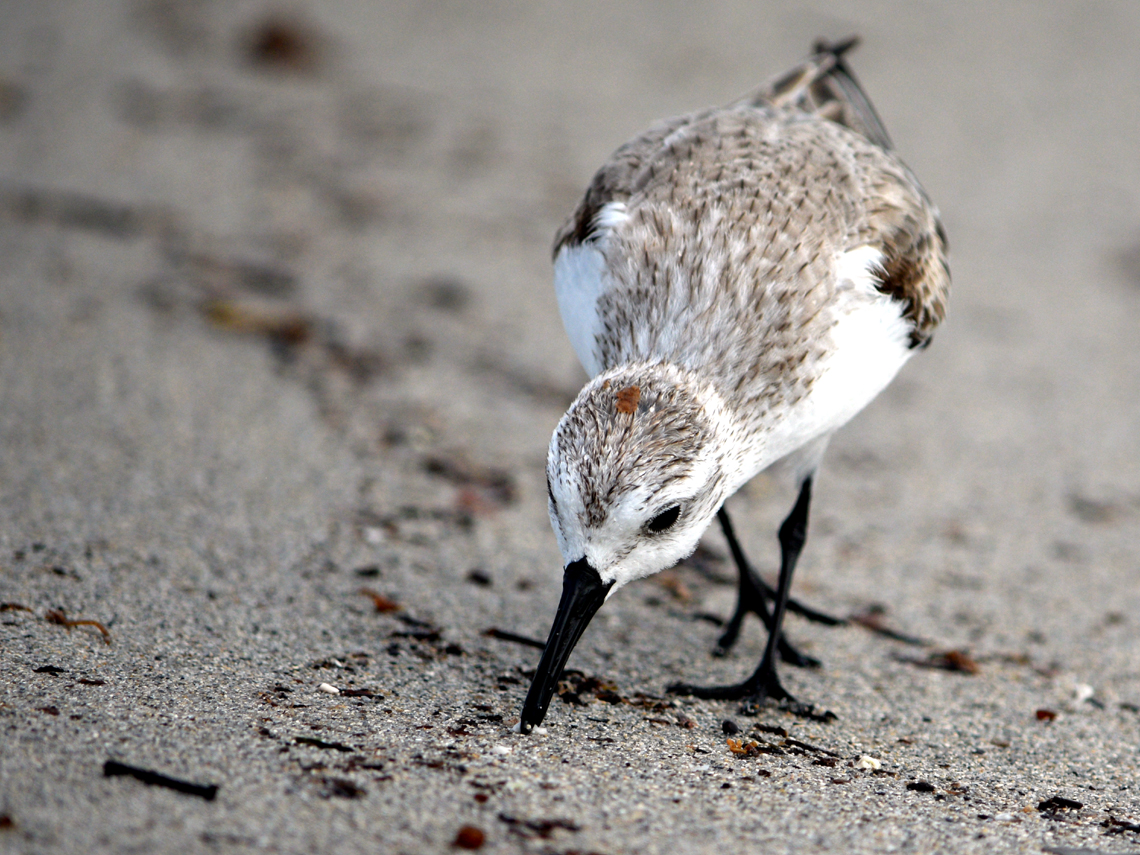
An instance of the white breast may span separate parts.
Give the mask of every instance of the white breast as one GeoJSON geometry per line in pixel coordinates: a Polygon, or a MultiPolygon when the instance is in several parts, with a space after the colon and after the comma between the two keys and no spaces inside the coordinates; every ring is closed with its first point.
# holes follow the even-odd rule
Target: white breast
{"type": "Polygon", "coordinates": [[[787,411],[777,414],[774,423],[768,426],[752,475],[822,437],[824,443],[829,435],[848,421],[874,399],[890,382],[914,352],[909,346],[911,326],[903,316],[901,303],[878,291],[876,286],[882,255],[876,248],[865,246],[844,253],[836,263],[837,294],[833,308],[834,322],[829,332],[829,347],[808,395],[787,411]]]}
{"type": "Polygon", "coordinates": [[[590,243],[564,247],[554,261],[554,286],[562,320],[572,346],[581,363],[591,378],[601,372],[601,365],[595,350],[596,335],[600,328],[600,319],[597,308],[597,303],[605,288],[606,269],[604,255],[590,243]]]}
{"type": "Polygon", "coordinates": [[[621,202],[611,202],[602,207],[592,224],[596,237],[587,243],[564,246],[554,261],[554,286],[561,316],[573,349],[590,377],[596,376],[604,369],[596,352],[596,337],[602,325],[597,307],[598,299],[611,284],[604,256],[599,248],[607,239],[609,233],[628,219],[627,207],[621,202]]]}
{"type": "MultiPolygon", "coordinates": [[[[826,355],[821,359],[810,393],[788,409],[769,414],[770,422],[743,430],[752,438],[736,473],[742,483],[777,461],[818,440],[822,450],[828,436],[852,418],[884,389],[914,352],[909,346],[911,326],[902,315],[902,304],[876,289],[883,256],[878,249],[865,245],[840,254],[834,265],[835,289],[829,310],[833,318],[826,355]]],[[[600,248],[608,236],[608,228],[594,241],[562,248],[555,261],[555,288],[562,319],[573,348],[588,374],[593,378],[603,371],[595,340],[603,325],[598,309],[599,298],[614,285],[600,248]]],[[[617,226],[625,214],[623,205],[606,225],[617,226]]]]}
{"type": "Polygon", "coordinates": [[[837,289],[834,324],[830,330],[831,352],[825,360],[822,373],[815,381],[809,400],[828,431],[838,428],[861,410],[884,389],[914,352],[910,346],[911,324],[902,316],[903,304],[877,289],[884,256],[875,247],[863,246],[840,255],[835,268],[837,289]]]}

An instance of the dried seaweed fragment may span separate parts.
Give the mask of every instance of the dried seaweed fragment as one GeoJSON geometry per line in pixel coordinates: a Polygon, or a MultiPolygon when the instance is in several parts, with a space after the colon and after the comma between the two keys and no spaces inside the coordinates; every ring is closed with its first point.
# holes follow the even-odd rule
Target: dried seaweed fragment
{"type": "Polygon", "coordinates": [[[68,619],[63,611],[59,609],[51,609],[46,612],[44,617],[48,622],[63,626],[69,630],[74,627],[81,626],[91,626],[97,629],[101,633],[106,644],[111,644],[111,635],[109,631],[101,622],[89,619],[68,619]]]}

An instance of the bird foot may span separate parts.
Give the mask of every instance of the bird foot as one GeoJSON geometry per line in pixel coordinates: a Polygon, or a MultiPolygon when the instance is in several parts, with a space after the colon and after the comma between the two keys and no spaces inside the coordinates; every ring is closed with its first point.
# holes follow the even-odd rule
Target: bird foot
{"type": "MultiPolygon", "coordinates": [[[[770,631],[771,618],[768,603],[775,600],[775,592],[756,574],[748,572],[745,583],[740,589],[736,608],[714,648],[713,655],[719,657],[727,655],[738,639],[745,615],[749,613],[756,614],[770,631]]],[[[781,632],[778,643],[778,652],[781,660],[795,667],[818,668],[821,664],[819,660],[801,652],[788,641],[785,634],[781,632]]],[[[847,622],[805,606],[794,600],[789,600],[787,609],[800,614],[810,620],[828,625],[837,625],[847,622]]]]}
{"type": "Polygon", "coordinates": [[[789,599],[787,606],[788,611],[798,614],[811,622],[818,623],[828,626],[839,626],[848,624],[848,620],[844,618],[839,618],[805,605],[794,599],[789,599]]]}
{"type": "Polygon", "coordinates": [[[684,683],[671,684],[666,689],[667,693],[685,695],[703,699],[720,700],[742,700],[741,714],[754,715],[767,700],[784,701],[795,703],[794,697],[783,688],[779,681],[774,669],[761,667],[753,676],[741,683],[717,686],[700,686],[684,683]]]}
{"type": "MultiPolygon", "coordinates": [[[[782,661],[794,667],[809,668],[819,668],[821,664],[820,660],[802,652],[788,641],[782,632],[778,642],[778,653],[782,661]]],[[[735,635],[727,640],[724,634],[718,641],[712,652],[716,658],[727,656],[736,640],[735,635]]]]}
{"type": "Polygon", "coordinates": [[[717,686],[701,686],[685,683],[670,684],[665,691],[671,694],[684,695],[704,699],[741,701],[739,714],[756,717],[769,700],[778,702],[779,709],[800,718],[825,723],[836,720],[837,716],[829,710],[819,708],[813,704],[800,702],[783,687],[773,669],[761,667],[753,676],[741,683],[717,686]]]}

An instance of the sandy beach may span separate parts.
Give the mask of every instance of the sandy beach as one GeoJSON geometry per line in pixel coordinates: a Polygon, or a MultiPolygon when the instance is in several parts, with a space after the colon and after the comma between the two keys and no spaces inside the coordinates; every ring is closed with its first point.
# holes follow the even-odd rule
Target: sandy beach
{"type": "MultiPolygon", "coordinates": [[[[0,845],[2,853],[450,852],[467,845],[489,853],[1140,853],[1140,5],[1124,2],[975,6],[886,2],[806,4],[233,3],[229,2],[7,3],[0,25],[0,845]],[[808,604],[853,620],[835,629],[788,618],[788,635],[823,667],[781,670],[786,686],[835,720],[801,719],[774,705],[751,719],[732,704],[666,696],[671,681],[728,682],[752,672],[765,640],[754,619],[730,657],[710,656],[735,594],[734,572],[719,531],[677,569],[620,590],[590,624],[540,734],[512,733],[539,651],[515,638],[544,640],[561,591],[561,558],[547,517],[543,460],[553,428],[585,379],[562,329],[550,279],[551,239],[608,153],[656,119],[733,99],[800,60],[817,36],[863,38],[850,61],[906,160],[943,213],[954,281],[948,322],[887,390],[834,438],[816,486],[812,525],[793,593],[808,604]]],[[[741,538],[763,573],[775,577],[778,526],[793,497],[762,475],[729,501],[741,538]]]]}

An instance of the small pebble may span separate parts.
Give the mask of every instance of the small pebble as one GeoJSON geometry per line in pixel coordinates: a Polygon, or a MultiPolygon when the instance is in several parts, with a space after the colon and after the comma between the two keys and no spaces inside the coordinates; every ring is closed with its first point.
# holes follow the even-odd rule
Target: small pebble
{"type": "Polygon", "coordinates": [[[874,771],[879,770],[883,767],[881,761],[868,755],[863,755],[858,760],[855,765],[858,768],[874,771]]]}
{"type": "Polygon", "coordinates": [[[467,581],[483,587],[492,587],[493,581],[490,575],[481,569],[476,568],[469,571],[466,577],[467,581]]]}
{"type": "Polygon", "coordinates": [[[328,683],[321,683],[318,687],[319,691],[333,695],[339,695],[340,691],[338,688],[328,683]]]}
{"type": "Polygon", "coordinates": [[[453,843],[454,846],[461,848],[474,850],[482,847],[485,841],[485,835],[483,831],[473,826],[468,825],[460,828],[453,843]]]}

